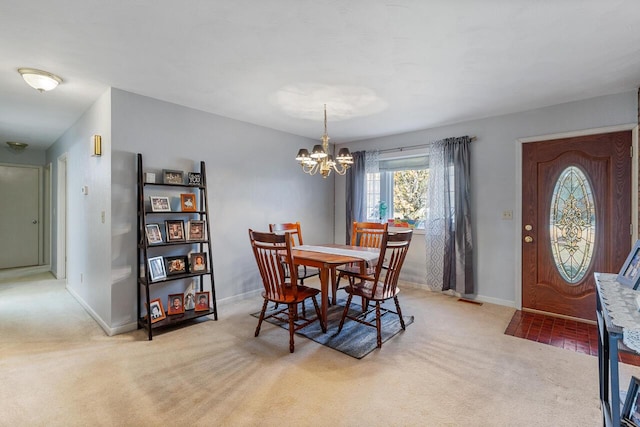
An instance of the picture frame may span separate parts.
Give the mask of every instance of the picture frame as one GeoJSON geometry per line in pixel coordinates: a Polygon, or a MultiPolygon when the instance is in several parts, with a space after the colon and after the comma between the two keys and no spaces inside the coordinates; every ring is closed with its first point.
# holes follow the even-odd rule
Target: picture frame
{"type": "Polygon", "coordinates": [[[200,186],[201,184],[201,174],[197,172],[189,172],[188,175],[188,183],[189,185],[200,186]]]}
{"type": "Polygon", "coordinates": [[[163,169],[162,173],[163,179],[163,184],[171,184],[184,185],[184,171],[175,170],[163,169]]]}
{"type": "Polygon", "coordinates": [[[184,309],[184,296],[183,292],[178,294],[170,294],[168,297],[168,305],[167,314],[172,315],[183,314],[185,310],[184,309]]]}
{"type": "Polygon", "coordinates": [[[207,272],[207,254],[203,252],[198,253],[191,253],[189,256],[189,271],[193,273],[207,272]]]}
{"type": "Polygon", "coordinates": [[[148,258],[149,272],[149,276],[152,282],[154,282],[166,278],[166,273],[164,261],[162,256],[148,258]]]}
{"type": "Polygon", "coordinates": [[[192,310],[196,309],[195,308],[195,296],[193,291],[191,290],[187,290],[184,295],[184,307],[185,311],[192,310]]]}
{"type": "Polygon", "coordinates": [[[625,421],[626,425],[635,426],[640,426],[640,380],[632,375],[621,414],[621,419],[625,421]]]}
{"type": "Polygon", "coordinates": [[[187,272],[188,261],[187,256],[172,256],[164,258],[165,262],[166,272],[167,276],[175,275],[180,274],[186,274],[187,272]]]}
{"type": "Polygon", "coordinates": [[[151,323],[155,323],[162,320],[166,318],[166,314],[164,310],[162,302],[160,298],[150,301],[150,308],[148,312],[151,317],[151,323]]]}
{"type": "Polygon", "coordinates": [[[201,241],[206,239],[206,235],[205,222],[204,220],[189,220],[187,226],[187,240],[192,241],[201,241]]]}
{"type": "Polygon", "coordinates": [[[180,194],[181,204],[181,210],[184,212],[197,212],[196,195],[193,193],[186,193],[184,194],[180,194]]]}
{"type": "Polygon", "coordinates": [[[617,281],[621,284],[636,290],[640,283],[640,239],[634,245],[617,276],[617,281]]]}
{"type": "Polygon", "coordinates": [[[206,291],[202,292],[196,292],[195,297],[196,304],[195,305],[195,311],[206,311],[210,310],[210,293],[209,291],[206,291]]]}
{"type": "Polygon", "coordinates": [[[169,197],[163,196],[150,196],[151,210],[153,212],[171,212],[171,208],[170,204],[169,197]]]}
{"type": "Polygon", "coordinates": [[[183,242],[187,239],[185,239],[184,220],[165,220],[166,232],[166,238],[167,242],[183,242]]]}
{"type": "Polygon", "coordinates": [[[158,224],[146,224],[146,235],[147,241],[149,245],[159,244],[163,243],[162,235],[158,224]]]}

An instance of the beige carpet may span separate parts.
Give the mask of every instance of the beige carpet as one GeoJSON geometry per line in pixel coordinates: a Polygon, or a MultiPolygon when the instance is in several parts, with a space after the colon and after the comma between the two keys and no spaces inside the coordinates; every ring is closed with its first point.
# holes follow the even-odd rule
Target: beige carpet
{"type": "MultiPolygon", "coordinates": [[[[505,335],[504,331],[514,310],[486,303],[480,306],[458,302],[455,298],[406,287],[400,297],[404,314],[415,316],[415,323],[360,361],[298,336],[295,354],[289,354],[287,332],[267,323],[258,338],[252,337],[257,320],[248,314],[260,308],[259,298],[219,306],[219,321],[206,321],[157,335],[150,343],[142,330],[108,338],[65,289],[64,284],[44,276],[0,283],[0,406],[0,426],[154,426],[168,424],[215,426],[602,426],[598,390],[597,358],[505,335]]],[[[640,377],[640,368],[621,364],[621,383],[626,387],[631,374],[640,377]]]]}

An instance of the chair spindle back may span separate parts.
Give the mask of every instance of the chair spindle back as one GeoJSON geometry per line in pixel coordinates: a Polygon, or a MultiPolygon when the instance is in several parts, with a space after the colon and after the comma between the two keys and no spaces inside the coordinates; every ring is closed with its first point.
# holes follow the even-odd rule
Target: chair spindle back
{"type": "Polygon", "coordinates": [[[291,253],[291,240],[285,235],[272,233],[256,232],[250,229],[249,235],[253,251],[264,286],[266,294],[269,299],[278,300],[284,300],[288,297],[295,297],[297,294],[297,286],[290,286],[297,282],[297,272],[293,265],[293,259],[291,253]],[[284,271],[288,268],[291,277],[284,271]]]}
{"type": "Polygon", "coordinates": [[[374,295],[381,290],[376,290],[377,286],[383,285],[382,293],[388,295],[393,295],[397,287],[400,272],[408,251],[413,232],[410,230],[405,232],[391,233],[385,232],[380,253],[381,257],[378,263],[376,269],[373,293],[374,295]],[[384,267],[386,271],[384,278],[381,277],[382,265],[383,264],[380,260],[384,260],[384,267]]]}
{"type": "Polygon", "coordinates": [[[300,222],[296,222],[294,223],[289,223],[269,224],[270,232],[278,234],[290,236],[291,244],[292,247],[303,245],[303,242],[300,222]]]}
{"type": "Polygon", "coordinates": [[[384,233],[387,231],[388,223],[362,222],[353,222],[352,236],[351,241],[351,246],[358,246],[374,248],[380,248],[382,243],[384,233]]]}

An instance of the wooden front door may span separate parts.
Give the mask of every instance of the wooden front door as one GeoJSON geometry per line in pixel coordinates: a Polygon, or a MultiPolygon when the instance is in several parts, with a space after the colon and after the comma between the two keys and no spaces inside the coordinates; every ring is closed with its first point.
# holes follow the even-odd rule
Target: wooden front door
{"type": "Polygon", "coordinates": [[[540,311],[595,321],[596,302],[594,272],[618,272],[625,260],[631,247],[631,131],[618,132],[536,142],[523,144],[522,233],[522,310],[540,311]]]}

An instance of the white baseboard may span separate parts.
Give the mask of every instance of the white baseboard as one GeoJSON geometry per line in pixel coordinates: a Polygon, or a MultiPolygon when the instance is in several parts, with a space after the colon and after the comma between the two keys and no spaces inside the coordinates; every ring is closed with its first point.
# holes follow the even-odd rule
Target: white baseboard
{"type": "Polygon", "coordinates": [[[261,288],[251,291],[236,295],[219,300],[217,300],[217,306],[224,305],[243,300],[253,298],[257,295],[258,297],[264,289],[261,286],[261,288]]]}
{"type": "Polygon", "coordinates": [[[133,331],[137,329],[137,323],[131,323],[123,325],[113,328],[108,325],[74,290],[74,289],[67,285],[66,289],[98,324],[104,331],[108,336],[113,336],[119,334],[133,331]]]}
{"type": "Polygon", "coordinates": [[[51,268],[50,265],[41,265],[37,266],[14,268],[0,270],[0,280],[11,279],[28,276],[40,273],[50,272],[51,268]]]}
{"type": "MultiPolygon", "coordinates": [[[[489,297],[481,295],[476,295],[474,296],[464,296],[465,299],[472,301],[483,302],[514,308],[516,307],[515,302],[506,300],[489,297]]],[[[412,282],[404,281],[400,281],[402,286],[405,286],[413,288],[426,290],[432,292],[438,292],[434,291],[425,284],[421,284],[412,282]]],[[[462,295],[452,291],[444,291],[443,294],[454,296],[461,298],[463,297],[462,295]]]]}

